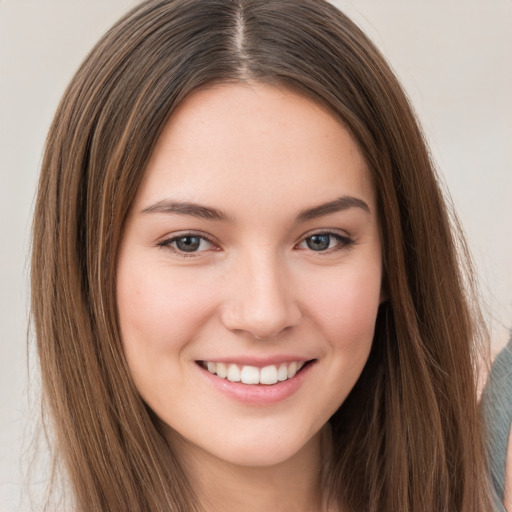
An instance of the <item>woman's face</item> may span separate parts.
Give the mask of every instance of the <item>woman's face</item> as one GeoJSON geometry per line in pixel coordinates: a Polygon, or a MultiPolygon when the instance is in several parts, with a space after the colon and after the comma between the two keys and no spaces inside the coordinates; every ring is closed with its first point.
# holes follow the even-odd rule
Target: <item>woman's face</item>
{"type": "Polygon", "coordinates": [[[258,84],[216,86],[191,94],[176,110],[157,143],[127,221],[117,269],[117,299],[123,344],[133,379],[143,399],[164,423],[170,442],[213,459],[244,465],[269,465],[284,461],[303,450],[342,403],[360,375],[369,354],[381,292],[382,267],[376,201],[369,172],[359,150],[349,133],[326,109],[290,90],[258,84]]]}

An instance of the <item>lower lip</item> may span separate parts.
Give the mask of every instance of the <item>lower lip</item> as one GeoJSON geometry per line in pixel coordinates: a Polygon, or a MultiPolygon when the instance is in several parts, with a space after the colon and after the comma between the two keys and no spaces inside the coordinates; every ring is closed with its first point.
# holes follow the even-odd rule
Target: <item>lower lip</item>
{"type": "Polygon", "coordinates": [[[228,397],[243,403],[254,405],[267,405],[280,402],[293,395],[301,386],[309,374],[316,362],[312,361],[307,364],[293,377],[284,381],[269,385],[262,384],[256,385],[249,385],[238,382],[232,382],[226,379],[223,379],[211,373],[197,364],[197,367],[208,382],[212,386],[228,397]]]}

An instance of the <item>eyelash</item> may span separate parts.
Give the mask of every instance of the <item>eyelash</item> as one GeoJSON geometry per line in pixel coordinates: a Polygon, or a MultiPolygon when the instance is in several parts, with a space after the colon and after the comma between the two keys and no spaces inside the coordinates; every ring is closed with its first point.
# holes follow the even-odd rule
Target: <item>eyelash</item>
{"type": "MultiPolygon", "coordinates": [[[[337,240],[338,243],[333,247],[329,247],[324,250],[316,251],[308,247],[304,249],[320,255],[325,255],[344,250],[349,250],[355,244],[355,240],[346,235],[343,235],[338,232],[328,231],[318,231],[303,237],[294,247],[297,248],[311,239],[316,236],[328,236],[337,240]]],[[[195,250],[190,252],[184,251],[172,245],[181,240],[189,238],[199,238],[199,245],[202,241],[206,241],[217,249],[213,250],[219,250],[218,246],[212,238],[203,233],[193,232],[185,232],[169,239],[163,240],[157,243],[158,247],[169,249],[174,253],[184,258],[197,257],[200,252],[195,250]]],[[[332,240],[328,241],[330,246],[332,240]]]]}
{"type": "MultiPolygon", "coordinates": [[[[320,255],[325,255],[333,253],[339,251],[348,250],[355,244],[355,240],[349,236],[335,231],[319,231],[312,233],[310,233],[303,237],[296,247],[300,245],[306,243],[307,245],[307,240],[311,240],[313,237],[328,236],[332,239],[333,237],[338,243],[333,247],[328,247],[327,249],[319,251],[315,251],[309,247],[308,248],[311,252],[316,253],[320,255]]],[[[328,242],[330,246],[332,240],[328,242]]]]}
{"type": "Polygon", "coordinates": [[[180,249],[171,245],[181,240],[188,238],[197,238],[201,241],[206,241],[213,246],[218,248],[214,250],[219,250],[218,246],[214,240],[210,237],[203,233],[193,232],[185,232],[180,234],[169,239],[162,240],[156,244],[160,247],[168,249],[174,253],[184,258],[197,257],[197,253],[201,251],[193,251],[187,252],[180,249]]]}

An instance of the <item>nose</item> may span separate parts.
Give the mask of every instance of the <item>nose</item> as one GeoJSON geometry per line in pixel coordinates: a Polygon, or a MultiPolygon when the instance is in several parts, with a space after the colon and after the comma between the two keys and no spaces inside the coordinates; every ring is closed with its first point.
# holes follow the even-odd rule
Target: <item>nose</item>
{"type": "Polygon", "coordinates": [[[229,290],[229,296],[225,302],[222,312],[222,322],[231,331],[238,333],[247,333],[257,339],[270,339],[274,338],[284,331],[289,330],[299,324],[302,317],[302,313],[293,291],[293,285],[283,265],[279,265],[276,257],[254,255],[249,259],[245,259],[235,269],[231,269],[228,279],[230,283],[229,290]]]}

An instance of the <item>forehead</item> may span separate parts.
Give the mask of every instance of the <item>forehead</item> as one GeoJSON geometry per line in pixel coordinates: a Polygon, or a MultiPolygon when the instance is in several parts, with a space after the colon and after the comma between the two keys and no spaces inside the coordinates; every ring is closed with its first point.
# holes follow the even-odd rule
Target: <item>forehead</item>
{"type": "Polygon", "coordinates": [[[258,209],[274,204],[293,204],[296,199],[297,207],[304,208],[309,196],[312,204],[330,200],[337,194],[363,195],[367,202],[374,203],[373,185],[364,158],[350,133],[331,112],[317,103],[289,89],[255,83],[218,85],[192,93],[180,105],[171,117],[158,140],[147,167],[136,201],[140,206],[168,195],[175,199],[232,204],[247,204],[258,203],[258,209]]]}

